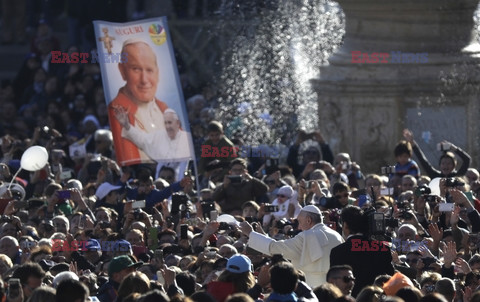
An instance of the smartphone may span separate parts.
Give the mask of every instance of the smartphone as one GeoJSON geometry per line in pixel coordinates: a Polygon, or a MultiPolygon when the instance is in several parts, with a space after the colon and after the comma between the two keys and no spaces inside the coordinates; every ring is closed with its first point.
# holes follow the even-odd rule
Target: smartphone
{"type": "Polygon", "coordinates": [[[212,210],[212,212],[211,210],[209,214],[210,216],[210,221],[216,221],[218,217],[218,211],[216,210],[212,210]]]}
{"type": "Polygon", "coordinates": [[[145,208],[146,204],[146,201],[144,200],[139,200],[132,202],[132,209],[143,208],[145,208]]]}
{"type": "Polygon", "coordinates": [[[445,143],[438,143],[437,146],[437,150],[440,151],[449,151],[451,148],[451,143],[447,143],[443,142],[445,143]]]}
{"type": "Polygon", "coordinates": [[[68,190],[59,190],[58,192],[57,190],[58,196],[61,199],[70,199],[71,197],[71,192],[68,190]]]}
{"type": "Polygon", "coordinates": [[[188,225],[186,224],[182,224],[180,227],[180,239],[188,239],[188,225]]]}
{"type": "Polygon", "coordinates": [[[205,218],[209,217],[211,221],[212,220],[210,216],[208,216],[211,211],[215,210],[215,205],[213,201],[209,200],[206,200],[202,202],[201,203],[202,212],[204,217],[205,218]]]}
{"type": "Polygon", "coordinates": [[[163,285],[164,287],[165,285],[165,280],[161,271],[157,271],[156,276],[157,274],[157,281],[163,285]]]}
{"type": "Polygon", "coordinates": [[[59,177],[61,178],[59,179],[63,181],[73,178],[72,171],[68,170],[67,171],[63,171],[61,172],[59,177]]]}
{"type": "Polygon", "coordinates": [[[389,196],[387,195],[392,195],[394,191],[394,188],[381,188],[380,193],[380,195],[389,196]]]}
{"type": "Polygon", "coordinates": [[[151,249],[155,250],[155,252],[157,252],[158,242],[158,228],[156,227],[150,227],[149,230],[149,238],[151,241],[151,246],[150,244],[151,249]]]}
{"type": "Polygon", "coordinates": [[[17,298],[20,294],[21,287],[20,284],[20,279],[16,278],[10,278],[8,282],[8,297],[9,299],[13,299],[17,298]]]}
{"type": "Polygon", "coordinates": [[[242,179],[242,176],[238,175],[230,175],[227,177],[231,180],[230,181],[232,184],[237,183],[241,183],[242,179]]]}
{"type": "Polygon", "coordinates": [[[278,212],[279,209],[278,206],[274,205],[265,205],[264,209],[266,213],[278,212]]]}
{"type": "Polygon", "coordinates": [[[439,211],[442,212],[450,212],[454,210],[454,204],[452,203],[439,203],[439,211]]]}
{"type": "Polygon", "coordinates": [[[81,230],[85,229],[86,219],[86,215],[82,215],[79,222],[78,227],[79,230],[81,230]]]}

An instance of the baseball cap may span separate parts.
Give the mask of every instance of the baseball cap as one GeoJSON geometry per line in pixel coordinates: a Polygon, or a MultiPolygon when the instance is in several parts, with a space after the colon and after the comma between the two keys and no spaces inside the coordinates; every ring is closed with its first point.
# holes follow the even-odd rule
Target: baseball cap
{"type": "Polygon", "coordinates": [[[321,215],[321,211],[320,210],[317,206],[313,205],[308,205],[304,207],[300,210],[303,211],[308,212],[321,215]]]}
{"type": "Polygon", "coordinates": [[[108,273],[110,277],[115,273],[119,272],[127,268],[131,268],[132,267],[137,268],[143,265],[143,262],[134,262],[130,256],[126,255],[122,255],[116,257],[112,259],[108,267],[108,273]]]}
{"type": "Polygon", "coordinates": [[[85,245],[86,250],[89,251],[96,251],[101,250],[101,247],[99,242],[95,239],[88,239],[85,245]]]}
{"type": "Polygon", "coordinates": [[[100,200],[106,197],[111,191],[120,189],[122,187],[120,186],[115,186],[107,182],[104,182],[98,187],[95,194],[98,198],[100,200]]]}
{"type": "Polygon", "coordinates": [[[243,273],[249,271],[253,272],[252,271],[252,265],[251,261],[247,256],[240,254],[236,254],[229,258],[226,267],[227,270],[234,273],[243,273]]]}

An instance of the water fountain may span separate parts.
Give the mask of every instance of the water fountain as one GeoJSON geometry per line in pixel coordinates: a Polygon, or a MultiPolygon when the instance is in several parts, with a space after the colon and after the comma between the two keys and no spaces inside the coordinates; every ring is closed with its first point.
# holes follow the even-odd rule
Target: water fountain
{"type": "Polygon", "coordinates": [[[308,80],[318,75],[318,66],[326,63],[327,58],[341,42],[344,32],[343,15],[337,3],[328,0],[312,1],[269,1],[272,5],[261,7],[253,7],[262,1],[247,4],[239,0],[235,15],[224,13],[225,26],[220,22],[218,28],[228,27],[232,19],[240,25],[235,33],[235,38],[228,42],[229,49],[221,62],[222,72],[218,86],[223,94],[219,101],[220,118],[228,122],[227,134],[231,136],[237,131],[242,133],[246,144],[265,144],[290,143],[299,125],[309,131],[318,127],[317,106],[317,97],[308,80]]]}
{"type": "Polygon", "coordinates": [[[220,89],[224,94],[219,100],[222,119],[228,121],[229,135],[239,129],[249,144],[290,142],[297,126],[312,130],[319,127],[335,152],[348,152],[368,172],[379,172],[379,167],[393,163],[393,148],[401,136],[401,130],[405,127],[412,129],[421,147],[434,164],[436,143],[443,139],[449,140],[468,151],[474,160],[479,154],[480,128],[475,118],[480,108],[476,99],[479,89],[479,46],[473,39],[474,15],[479,0],[398,0],[394,1],[364,0],[276,1],[277,7],[255,11],[256,17],[244,19],[251,24],[247,30],[240,30],[231,44],[230,56],[224,57],[220,89]],[[352,50],[362,53],[388,53],[390,59],[385,63],[352,63],[352,50]],[[413,60],[403,60],[401,54],[413,55],[413,60]]]}
{"type": "MultiPolygon", "coordinates": [[[[427,155],[434,155],[436,143],[445,138],[468,151],[474,160],[478,157],[480,130],[477,120],[479,109],[478,101],[479,81],[480,46],[473,38],[474,21],[473,16],[479,0],[429,0],[417,1],[337,0],[345,13],[346,23],[344,43],[329,59],[329,64],[320,68],[320,78],[311,80],[318,94],[320,121],[331,139],[340,142],[337,150],[345,150],[361,163],[366,171],[378,172],[380,166],[393,163],[393,147],[400,138],[402,129],[407,127],[413,130],[419,143],[427,155]],[[363,53],[390,53],[390,63],[352,63],[352,51],[363,53]],[[392,58],[399,53],[427,54],[428,59],[393,63],[392,58]]],[[[359,61],[355,55],[354,61],[359,61]]]]}

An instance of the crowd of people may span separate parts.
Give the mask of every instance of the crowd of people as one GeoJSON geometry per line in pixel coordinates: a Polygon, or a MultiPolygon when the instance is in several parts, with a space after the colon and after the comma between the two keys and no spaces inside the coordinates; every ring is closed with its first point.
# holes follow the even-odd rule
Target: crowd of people
{"type": "MultiPolygon", "coordinates": [[[[382,174],[368,174],[346,153],[333,154],[321,131],[307,132],[299,130],[285,157],[263,156],[261,149],[243,148],[247,137],[225,135],[224,122],[216,120],[216,95],[210,87],[198,92],[186,91],[186,106],[197,159],[186,164],[186,174],[160,163],[120,165],[117,156],[123,145],[115,146],[110,124],[115,117],[125,132],[134,130],[127,113],[120,110],[109,117],[98,64],[50,64],[50,54],[59,44],[47,22],[39,22],[30,53],[14,79],[2,82],[0,93],[0,152],[0,282],[0,296],[9,301],[129,301],[317,301],[480,301],[480,237],[480,172],[472,167],[470,155],[451,142],[440,142],[440,159],[437,167],[431,164],[409,130],[405,129],[391,155],[396,161],[395,167],[384,167],[382,174]],[[45,147],[49,156],[47,165],[34,171],[21,170],[24,151],[36,145],[45,147]]],[[[164,119],[166,131],[147,139],[173,141],[180,127],[178,115],[170,108],[157,113],[164,119]]],[[[139,134],[119,138],[139,145],[139,134]]],[[[70,46],[66,52],[78,52],[78,46],[70,46]]],[[[162,155],[173,150],[151,150],[162,155]]],[[[145,138],[144,151],[150,146],[145,138]]]]}

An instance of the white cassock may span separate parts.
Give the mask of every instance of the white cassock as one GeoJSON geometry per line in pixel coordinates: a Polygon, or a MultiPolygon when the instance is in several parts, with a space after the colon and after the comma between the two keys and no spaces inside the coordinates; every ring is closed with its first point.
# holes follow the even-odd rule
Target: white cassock
{"type": "Polygon", "coordinates": [[[174,139],[170,139],[165,129],[148,133],[145,132],[134,126],[130,126],[129,131],[122,127],[122,137],[123,137],[131,141],[147,154],[151,159],[156,160],[174,159],[178,160],[183,159],[187,159],[191,157],[188,137],[186,132],[182,130],[178,131],[174,139]]]}
{"type": "Polygon", "coordinates": [[[290,239],[277,241],[257,232],[251,232],[249,237],[248,246],[266,255],[281,254],[287,259],[289,259],[295,267],[305,273],[307,284],[313,288],[326,282],[326,275],[330,266],[330,253],[331,249],[344,242],[342,236],[337,232],[322,223],[318,223],[310,229],[302,232],[290,239]]]}

